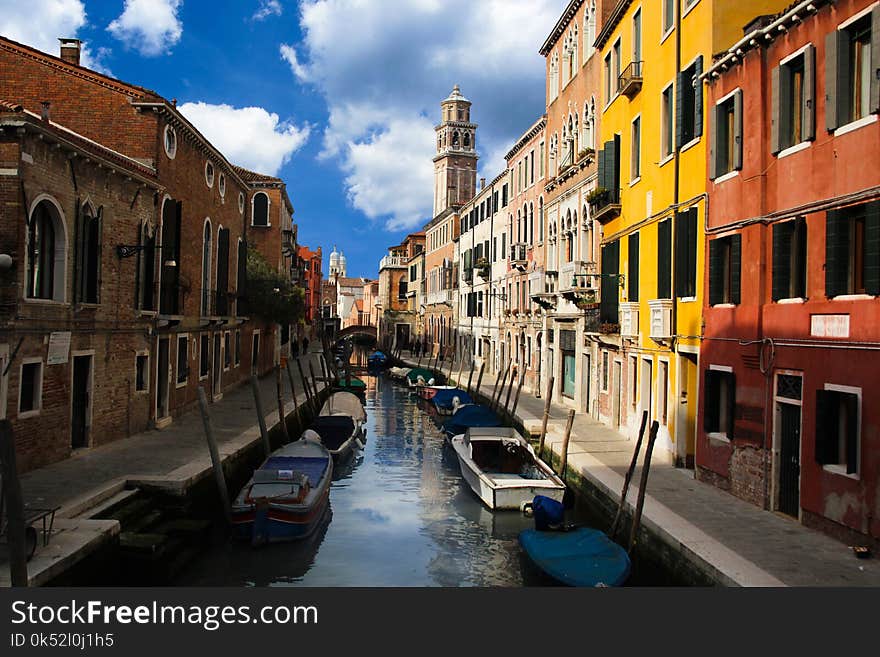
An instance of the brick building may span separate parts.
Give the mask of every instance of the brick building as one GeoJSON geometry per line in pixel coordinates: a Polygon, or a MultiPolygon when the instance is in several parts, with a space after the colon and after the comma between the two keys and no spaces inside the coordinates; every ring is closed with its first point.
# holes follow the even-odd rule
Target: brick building
{"type": "Polygon", "coordinates": [[[304,246],[299,246],[298,252],[299,256],[299,266],[302,272],[302,285],[305,291],[305,298],[306,314],[304,320],[304,329],[309,337],[313,337],[319,329],[319,322],[321,315],[322,289],[323,285],[322,270],[322,248],[318,247],[316,251],[304,246]]]}

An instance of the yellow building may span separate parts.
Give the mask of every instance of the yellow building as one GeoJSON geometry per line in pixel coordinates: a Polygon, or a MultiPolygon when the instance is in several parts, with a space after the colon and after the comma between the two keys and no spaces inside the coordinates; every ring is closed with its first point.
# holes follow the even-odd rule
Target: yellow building
{"type": "Polygon", "coordinates": [[[606,409],[604,421],[632,432],[638,429],[643,410],[660,423],[656,453],[666,453],[680,465],[693,466],[699,381],[697,377],[705,284],[704,225],[706,214],[708,111],[700,75],[712,64],[712,57],[743,37],[743,27],[757,15],[784,8],[786,0],[621,0],[603,25],[595,43],[602,57],[599,185],[589,200],[592,217],[603,225],[601,322],[604,332],[620,332],[619,349],[610,346],[599,355],[600,408],[606,409]]]}

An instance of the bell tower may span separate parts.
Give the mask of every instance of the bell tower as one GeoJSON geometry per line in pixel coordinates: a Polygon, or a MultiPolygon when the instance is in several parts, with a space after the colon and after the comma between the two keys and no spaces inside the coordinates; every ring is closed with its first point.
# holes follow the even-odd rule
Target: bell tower
{"type": "Polygon", "coordinates": [[[477,125],[471,122],[471,102],[461,95],[460,87],[456,84],[449,97],[441,102],[441,123],[435,127],[437,142],[437,155],[433,158],[434,166],[434,216],[436,217],[450,207],[463,205],[473,197],[476,192],[477,164],[479,157],[475,148],[475,138],[477,125]]]}

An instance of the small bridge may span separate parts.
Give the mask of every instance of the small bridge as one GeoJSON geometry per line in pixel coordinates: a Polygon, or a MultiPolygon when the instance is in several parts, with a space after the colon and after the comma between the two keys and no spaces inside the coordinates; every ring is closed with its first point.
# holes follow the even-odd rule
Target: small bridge
{"type": "Polygon", "coordinates": [[[337,340],[341,340],[348,337],[357,335],[369,337],[375,340],[377,337],[377,329],[375,326],[359,325],[355,325],[344,328],[335,335],[337,340]]]}

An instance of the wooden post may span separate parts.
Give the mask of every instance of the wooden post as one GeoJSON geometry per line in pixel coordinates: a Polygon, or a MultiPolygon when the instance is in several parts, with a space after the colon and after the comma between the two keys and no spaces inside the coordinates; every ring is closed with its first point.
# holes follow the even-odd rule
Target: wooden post
{"type": "Polygon", "coordinates": [[[258,380],[256,376],[252,374],[251,379],[252,392],[254,396],[260,430],[265,454],[267,458],[271,452],[271,446],[265,421],[265,415],[262,403],[258,380]]]}
{"type": "Polygon", "coordinates": [[[509,366],[504,372],[500,385],[497,396],[497,398],[493,400],[492,406],[497,412],[500,406],[500,400],[504,390],[508,374],[512,371],[509,366]]]}
{"type": "Polygon", "coordinates": [[[206,439],[208,443],[214,475],[223,508],[227,521],[229,521],[231,510],[228,491],[222,464],[216,442],[213,432],[209,415],[207,398],[203,387],[199,387],[198,391],[200,411],[202,418],[206,439]]]}
{"type": "Polygon", "coordinates": [[[324,354],[319,354],[319,361],[321,368],[321,370],[324,380],[329,383],[329,368],[326,363],[324,356],[324,354]]]}
{"type": "Polygon", "coordinates": [[[0,420],[0,465],[2,465],[2,475],[3,495],[5,499],[5,511],[7,518],[7,541],[9,548],[10,573],[12,587],[27,587],[29,583],[27,566],[26,541],[26,529],[23,498],[17,468],[13,429],[10,420],[0,420]]]}
{"type": "Polygon", "coordinates": [[[320,412],[320,406],[319,408],[320,401],[319,396],[319,392],[316,384],[314,371],[313,366],[311,361],[309,361],[309,370],[311,378],[311,382],[313,387],[314,393],[313,400],[314,410],[316,414],[320,412]]]}
{"type": "Polygon", "coordinates": [[[295,384],[291,367],[290,358],[286,362],[286,369],[288,380],[295,409],[298,414],[299,405],[295,388],[295,384]]]}
{"type": "Polygon", "coordinates": [[[417,367],[421,368],[421,362],[423,355],[420,350],[418,361],[417,363],[417,367]]]}
{"type": "Polygon", "coordinates": [[[647,423],[648,415],[648,411],[644,410],[642,418],[639,433],[629,468],[626,473],[620,500],[616,514],[609,533],[610,538],[614,541],[617,531],[619,522],[626,503],[626,499],[631,481],[637,462],[647,423]]]}
{"type": "Polygon", "coordinates": [[[476,393],[480,395],[481,389],[481,385],[484,372],[485,363],[484,361],[481,365],[476,386],[476,393]]]}
{"type": "MultiPolygon", "coordinates": [[[[507,414],[512,392],[513,387],[516,379],[516,368],[514,367],[511,372],[511,376],[506,397],[505,399],[504,410],[505,414],[507,414]]],[[[500,403],[500,397],[499,400],[500,403]]]]}
{"type": "Polygon", "coordinates": [[[521,391],[524,384],[525,373],[525,372],[521,375],[514,401],[513,407],[511,411],[511,416],[515,416],[521,391]]]}
{"type": "Polygon", "coordinates": [[[545,444],[545,439],[550,412],[551,404],[555,381],[555,377],[551,376],[548,382],[548,384],[541,430],[538,454],[541,458],[543,453],[545,444]]]}
{"type": "Polygon", "coordinates": [[[652,422],[642,470],[637,502],[632,524],[629,542],[628,554],[631,554],[635,546],[643,509],[647,483],[650,467],[652,452],[656,440],[659,427],[659,423],[656,420],[652,422]]]}
{"type": "Polygon", "coordinates": [[[501,373],[504,369],[504,364],[502,360],[499,368],[495,383],[493,387],[492,395],[490,401],[490,406],[494,406],[494,403],[501,373]]]}
{"type": "Polygon", "coordinates": [[[279,363],[275,368],[276,378],[276,386],[278,407],[279,421],[285,445],[290,442],[290,438],[286,422],[286,416],[284,412],[284,407],[282,381],[281,367],[279,363]]]}
{"type": "Polygon", "coordinates": [[[565,431],[562,447],[560,468],[559,471],[559,476],[564,479],[567,465],[568,455],[568,450],[571,432],[575,416],[575,410],[573,409],[569,411],[569,415],[565,431]]]}
{"type": "Polygon", "coordinates": [[[306,397],[306,405],[313,406],[312,399],[312,394],[306,378],[302,367],[301,358],[296,359],[298,370],[300,377],[302,383],[305,391],[306,397]]]}
{"type": "Polygon", "coordinates": [[[463,371],[464,359],[462,358],[461,357],[460,362],[459,370],[456,381],[456,386],[460,388],[461,386],[462,375],[463,371]]]}
{"type": "Polygon", "coordinates": [[[470,396],[471,393],[471,388],[474,374],[475,370],[475,362],[472,361],[467,386],[467,391],[470,396]]]}

